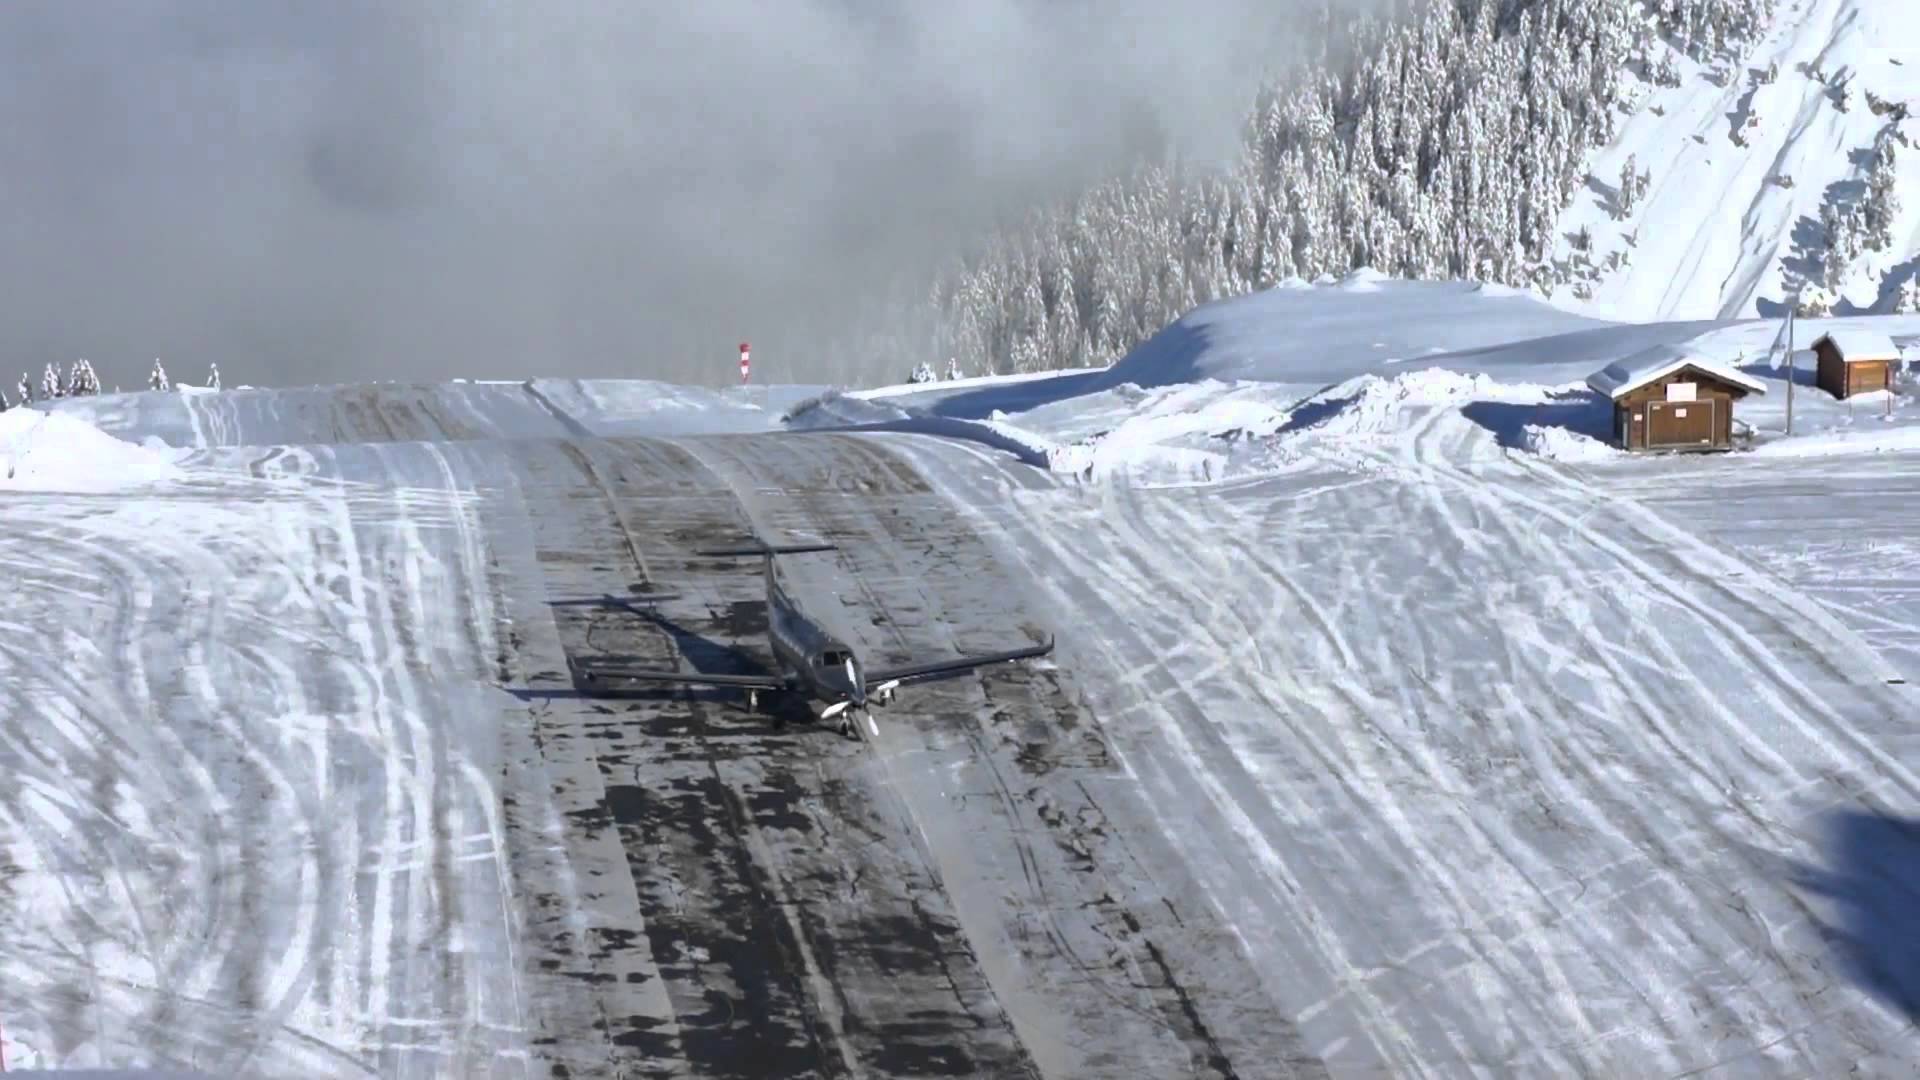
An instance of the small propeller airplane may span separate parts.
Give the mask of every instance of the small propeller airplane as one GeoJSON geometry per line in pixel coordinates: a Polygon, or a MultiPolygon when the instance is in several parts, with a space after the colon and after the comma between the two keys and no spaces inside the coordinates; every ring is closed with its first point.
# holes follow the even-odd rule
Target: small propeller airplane
{"type": "Polygon", "coordinates": [[[759,543],[749,547],[699,552],[703,557],[726,558],[761,557],[764,562],[769,641],[778,670],[773,674],[712,674],[626,667],[575,665],[581,684],[595,689],[611,682],[632,681],[737,687],[746,691],[750,708],[758,710],[760,695],[799,694],[807,701],[824,704],[817,714],[822,721],[838,717],[841,735],[856,735],[855,715],[863,719],[870,734],[878,735],[868,704],[888,705],[901,685],[918,680],[1046,655],[1054,646],[1050,635],[1045,642],[1000,652],[868,669],[854,650],[802,611],[781,585],[775,563],[777,556],[833,551],[835,545],[817,544],[775,546],[759,543]]]}

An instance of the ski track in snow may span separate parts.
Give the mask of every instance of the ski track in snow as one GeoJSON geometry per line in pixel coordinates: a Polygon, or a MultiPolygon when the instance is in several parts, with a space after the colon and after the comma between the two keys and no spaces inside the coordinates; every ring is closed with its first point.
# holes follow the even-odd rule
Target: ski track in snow
{"type": "Polygon", "coordinates": [[[1898,1045],[1904,1022],[1829,973],[1816,903],[1792,887],[1781,866],[1808,853],[1810,816],[1831,805],[1912,805],[1920,799],[1910,737],[1896,723],[1913,704],[1822,605],[1571,470],[1504,454],[1455,408],[1408,408],[1401,432],[1321,450],[1318,470],[1224,488],[1141,490],[1122,483],[1027,491],[989,450],[904,441],[914,459],[1047,595],[1063,626],[1101,627],[1101,635],[1061,634],[1061,664],[1077,668],[1114,743],[1255,957],[1275,998],[1333,1070],[1381,1068],[1412,1075],[1469,1069],[1669,1075],[1713,1066],[1796,1075],[1898,1045]]]}
{"type": "Polygon", "coordinates": [[[428,1075],[526,1060],[511,958],[467,957],[459,946],[468,920],[496,924],[473,937],[498,941],[508,885],[496,864],[504,845],[481,725],[487,720],[469,685],[491,656],[485,558],[468,503],[448,474],[443,491],[231,481],[140,501],[9,500],[10,539],[0,559],[20,589],[12,631],[0,639],[0,676],[17,688],[0,739],[11,786],[0,798],[5,867],[0,872],[0,980],[11,1066],[169,1064],[220,1073],[428,1075]],[[90,797],[72,792],[73,777],[94,777],[90,797]]]}

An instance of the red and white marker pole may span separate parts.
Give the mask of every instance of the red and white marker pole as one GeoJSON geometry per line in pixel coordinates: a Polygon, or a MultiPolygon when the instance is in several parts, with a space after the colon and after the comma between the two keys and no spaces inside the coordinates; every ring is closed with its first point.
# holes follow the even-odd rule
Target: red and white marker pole
{"type": "Polygon", "coordinates": [[[739,366],[741,382],[743,386],[748,383],[750,375],[749,344],[744,342],[739,345],[739,366]]]}

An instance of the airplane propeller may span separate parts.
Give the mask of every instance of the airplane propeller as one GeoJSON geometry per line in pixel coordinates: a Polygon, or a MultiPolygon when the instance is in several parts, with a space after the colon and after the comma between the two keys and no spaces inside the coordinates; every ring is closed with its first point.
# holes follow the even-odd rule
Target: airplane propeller
{"type": "Polygon", "coordinates": [[[818,714],[821,721],[840,717],[839,731],[844,735],[854,735],[854,716],[863,718],[870,735],[877,737],[877,726],[870,711],[863,707],[855,707],[851,700],[843,700],[826,706],[818,714]]]}

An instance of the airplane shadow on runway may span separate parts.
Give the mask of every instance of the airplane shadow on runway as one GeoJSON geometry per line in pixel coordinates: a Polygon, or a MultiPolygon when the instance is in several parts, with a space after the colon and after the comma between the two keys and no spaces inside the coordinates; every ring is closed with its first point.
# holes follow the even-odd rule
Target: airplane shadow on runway
{"type": "MultiPolygon", "coordinates": [[[[576,671],[571,671],[571,688],[508,687],[507,692],[524,701],[577,700],[662,703],[694,701],[718,705],[744,720],[762,719],[776,727],[814,721],[814,714],[798,696],[778,693],[762,696],[758,713],[749,709],[745,692],[735,688],[686,685],[633,683],[625,686],[599,686],[589,689],[576,671]]],[[[689,629],[644,603],[676,597],[655,594],[635,600],[608,594],[595,598],[549,601],[551,607],[594,607],[628,614],[666,633],[691,671],[712,674],[769,674],[767,669],[741,650],[689,629]]],[[[764,603],[756,601],[735,605],[730,617],[732,633],[747,634],[765,630],[764,603]]],[[[666,666],[655,660],[621,655],[595,655],[594,662],[607,665],[666,666]]]]}
{"type": "Polygon", "coordinates": [[[1824,824],[1826,867],[1795,865],[1792,876],[1796,885],[1832,903],[1834,919],[1816,924],[1822,936],[1857,985],[1903,1012],[1910,1020],[1920,1021],[1920,820],[1851,809],[1829,815],[1824,824]]]}

